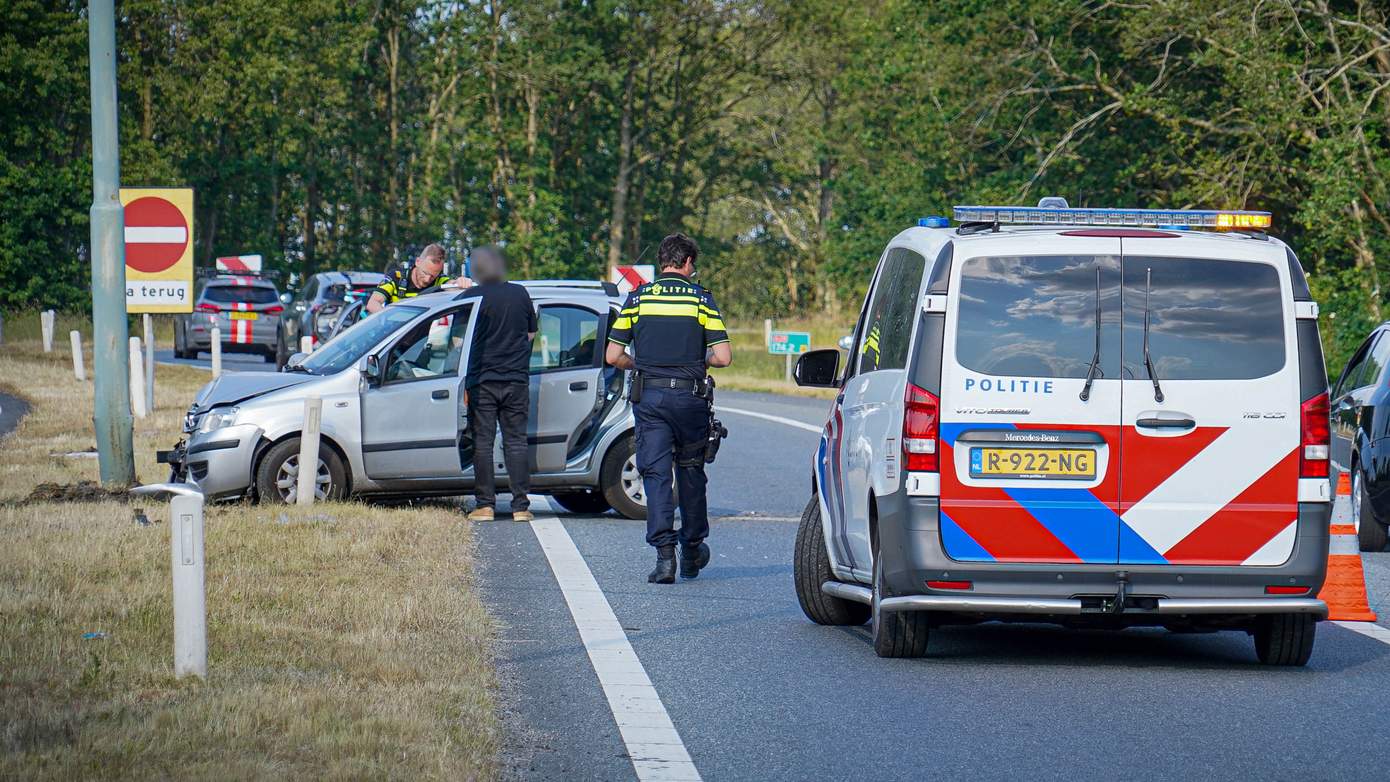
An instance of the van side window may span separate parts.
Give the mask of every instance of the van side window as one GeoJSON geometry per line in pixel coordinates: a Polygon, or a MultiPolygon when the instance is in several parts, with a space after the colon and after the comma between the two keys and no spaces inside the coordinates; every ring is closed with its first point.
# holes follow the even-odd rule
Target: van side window
{"type": "Polygon", "coordinates": [[[970,370],[991,375],[1055,378],[1085,378],[1096,347],[1096,318],[1098,285],[1102,328],[1099,378],[1119,378],[1120,260],[1112,256],[1061,255],[1057,256],[1012,256],[967,258],[961,266],[955,346],[956,362],[970,370]]]}
{"type": "Polygon", "coordinates": [[[919,253],[903,248],[894,248],[889,251],[879,276],[879,280],[865,313],[865,322],[861,324],[857,352],[857,374],[887,369],[902,369],[906,367],[920,288],[925,269],[925,259],[919,253]]]}
{"type": "Polygon", "coordinates": [[[1284,304],[1277,267],[1268,264],[1242,261],[1130,256],[1124,257],[1124,360],[1127,378],[1149,379],[1143,357],[1143,328],[1146,279],[1149,283],[1150,351],[1159,380],[1210,379],[1254,379],[1278,372],[1285,364],[1284,304]]]}

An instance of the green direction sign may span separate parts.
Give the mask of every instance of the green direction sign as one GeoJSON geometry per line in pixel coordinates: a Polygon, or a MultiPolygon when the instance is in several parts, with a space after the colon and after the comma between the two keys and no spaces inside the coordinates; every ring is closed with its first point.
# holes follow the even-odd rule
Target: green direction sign
{"type": "Polygon", "coordinates": [[[770,336],[768,347],[769,354],[780,355],[798,355],[810,351],[811,336],[809,332],[772,331],[770,336]]]}

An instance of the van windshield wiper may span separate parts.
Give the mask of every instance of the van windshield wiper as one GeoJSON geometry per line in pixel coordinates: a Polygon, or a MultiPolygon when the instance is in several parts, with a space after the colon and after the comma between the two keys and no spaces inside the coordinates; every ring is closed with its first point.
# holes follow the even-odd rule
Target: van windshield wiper
{"type": "Polygon", "coordinates": [[[1143,330],[1143,353],[1145,365],[1153,384],[1155,401],[1160,403],[1164,401],[1164,397],[1150,353],[1150,297],[1152,269],[1148,267],[1146,274],[1145,304],[1143,330]]]}
{"type": "Polygon", "coordinates": [[[1099,363],[1100,359],[1101,337],[1101,307],[1100,303],[1101,269],[1097,266],[1096,273],[1095,304],[1095,344],[1093,356],[1089,365],[1084,386],[1080,394],[1080,401],[1088,401],[1093,383],[1097,375],[1103,375],[1099,363]]]}

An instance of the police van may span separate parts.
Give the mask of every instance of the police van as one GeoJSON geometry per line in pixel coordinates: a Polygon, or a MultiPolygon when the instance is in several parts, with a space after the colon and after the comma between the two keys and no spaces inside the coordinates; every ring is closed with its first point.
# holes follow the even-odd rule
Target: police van
{"type": "Polygon", "coordinates": [[[1219,628],[1250,632],[1262,663],[1305,665],[1326,606],[1317,596],[1326,572],[1331,508],[1328,390],[1313,300],[1295,253],[1268,233],[1269,213],[1241,211],[1074,209],[1051,197],[1036,207],[956,206],[954,220],[927,218],[893,238],[882,255],[857,323],[846,367],[837,349],[804,353],[795,369],[798,384],[839,388],[812,465],[813,493],[796,536],[795,583],[802,608],[812,621],[836,626],[872,622],[873,648],[883,657],[922,656],[934,627],[989,620],[1054,622],[1084,626],[1156,625],[1179,631],[1219,628]]]}

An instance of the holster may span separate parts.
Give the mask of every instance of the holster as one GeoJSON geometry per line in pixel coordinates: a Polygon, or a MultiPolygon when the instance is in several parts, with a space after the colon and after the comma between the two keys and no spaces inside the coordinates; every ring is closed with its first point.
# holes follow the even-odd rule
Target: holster
{"type": "Polygon", "coordinates": [[[643,386],[643,377],[640,370],[632,370],[630,373],[630,380],[628,392],[628,398],[631,403],[635,404],[639,402],[641,398],[643,386]]]}
{"type": "Polygon", "coordinates": [[[706,443],[699,441],[675,448],[674,459],[677,467],[701,467],[705,463],[706,451],[706,443]]]}

